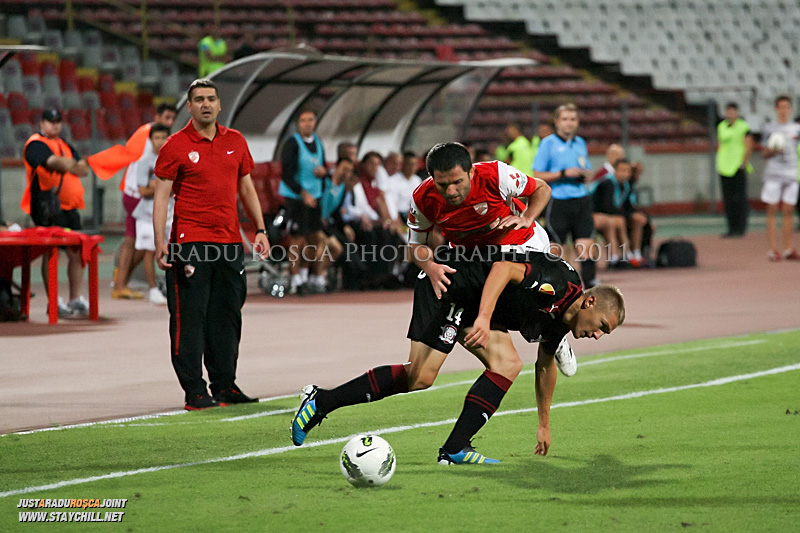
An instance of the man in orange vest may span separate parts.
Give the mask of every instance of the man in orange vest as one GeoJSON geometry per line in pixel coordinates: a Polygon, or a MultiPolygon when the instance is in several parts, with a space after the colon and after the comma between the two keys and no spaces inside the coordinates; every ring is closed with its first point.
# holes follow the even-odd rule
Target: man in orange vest
{"type": "MultiPolygon", "coordinates": [[[[88,175],[89,169],[86,161],[80,157],[76,149],[60,138],[62,127],[62,116],[58,109],[52,108],[44,110],[40,123],[40,133],[33,134],[27,141],[24,148],[24,161],[26,169],[27,184],[21,203],[22,210],[32,216],[35,225],[58,226],[75,230],[81,230],[80,210],[84,208],[84,188],[79,179],[88,175]],[[60,201],[61,211],[53,214],[52,220],[45,219],[35,210],[31,210],[31,202],[37,203],[40,193],[55,190],[60,201]]],[[[70,301],[66,303],[59,297],[59,316],[88,316],[89,310],[88,303],[80,293],[84,269],[79,251],[67,247],[70,301]]],[[[47,272],[48,256],[45,254],[42,265],[42,276],[47,290],[47,272]]]]}

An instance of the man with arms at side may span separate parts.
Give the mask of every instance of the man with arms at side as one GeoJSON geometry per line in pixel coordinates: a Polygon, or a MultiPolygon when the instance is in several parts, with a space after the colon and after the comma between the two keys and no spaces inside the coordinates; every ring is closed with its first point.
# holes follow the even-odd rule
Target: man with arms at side
{"type": "MultiPolygon", "coordinates": [[[[154,124],[149,132],[151,151],[138,161],[136,169],[136,176],[139,193],[141,198],[132,214],[136,221],[136,235],[135,248],[137,252],[143,254],[143,265],[149,288],[148,298],[151,303],[158,305],[165,305],[167,300],[157,286],[154,266],[155,250],[155,238],[153,230],[153,197],[157,179],[155,175],[155,165],[160,151],[170,134],[169,128],[162,124],[154,124]]],[[[174,207],[174,200],[170,198],[165,235],[167,239],[170,232],[174,207]]]]}
{"type": "Polygon", "coordinates": [[[188,88],[187,109],[192,118],[183,129],[170,137],[158,156],[155,172],[157,178],[154,196],[154,231],[157,262],[166,272],[172,363],[185,394],[185,408],[190,411],[223,405],[258,401],[245,395],[235,383],[242,320],[241,309],[245,301],[247,285],[244,270],[244,251],[239,230],[237,194],[257,230],[254,248],[264,260],[269,254],[269,245],[261,208],[250,175],[254,164],[245,139],[238,131],[221,126],[216,120],[222,109],[215,84],[207,79],[197,79],[188,88]],[[169,197],[173,193],[176,200],[169,249],[164,239],[169,197]],[[203,361],[208,372],[211,396],[202,375],[203,361]]]}
{"type": "Polygon", "coordinates": [[[324,179],[328,174],[322,142],[314,132],[316,127],[316,116],[312,110],[302,110],[297,119],[297,132],[285,141],[281,154],[282,176],[278,191],[286,200],[286,217],[288,221],[290,260],[290,294],[302,292],[302,286],[307,283],[317,287],[325,285],[320,272],[321,265],[309,265],[305,258],[312,258],[315,254],[311,250],[318,249],[324,238],[320,199],[323,194],[324,179]],[[310,267],[314,267],[314,274],[309,276],[310,267]]]}
{"type": "Polygon", "coordinates": [[[754,142],[748,123],[740,118],[737,104],[732,102],[727,104],[725,113],[726,117],[717,127],[718,147],[716,157],[716,166],[720,179],[723,201],[728,229],[722,237],[733,238],[740,237],[746,234],[749,210],[747,191],[747,175],[751,157],[754,147],[754,142]]]}
{"type": "MultiPolygon", "coordinates": [[[[84,209],[84,188],[79,179],[88,175],[89,167],[74,148],[60,137],[62,126],[62,117],[59,110],[53,108],[44,110],[40,122],[40,132],[34,134],[27,140],[23,152],[23,157],[26,170],[27,185],[21,201],[21,209],[31,216],[36,226],[59,226],[67,229],[78,230],[82,228],[80,210],[84,209]],[[51,218],[37,209],[40,191],[55,190],[60,202],[60,211],[51,218]]],[[[61,317],[78,316],[84,317],[89,315],[89,304],[80,293],[84,269],[79,249],[65,248],[68,259],[69,302],[65,304],[57,294],[48,297],[58,298],[58,312],[61,317]]],[[[42,268],[45,292],[48,286],[48,269],[49,254],[44,254],[42,268]]]]}
{"type": "Polygon", "coordinates": [[[792,224],[794,207],[797,203],[799,187],[798,180],[798,142],[800,138],[800,124],[791,120],[792,107],[791,100],[787,95],[780,95],[775,100],[776,121],[770,121],[764,125],[762,135],[765,145],[773,134],[782,135],[785,140],[784,150],[772,150],[766,147],[762,151],[762,155],[767,161],[764,171],[764,181],[761,193],[761,200],[767,205],[767,236],[769,248],[768,257],[769,261],[800,260],[800,255],[794,248],[792,240],[793,229],[792,224]],[[777,228],[777,216],[779,211],[783,214],[782,229],[783,251],[779,251],[777,228]]]}
{"type": "Polygon", "coordinates": [[[552,187],[552,197],[546,211],[545,224],[553,244],[553,254],[562,256],[569,237],[574,241],[577,256],[576,260],[581,264],[581,277],[588,288],[596,284],[596,264],[591,255],[594,228],[592,216],[592,200],[584,184],[589,174],[590,166],[587,147],[583,138],[576,135],[579,124],[578,110],[574,104],[565,104],[556,109],[554,117],[556,132],[542,140],[533,164],[534,176],[547,182],[552,187]]]}
{"type": "Polygon", "coordinates": [[[554,355],[558,345],[569,331],[576,338],[599,338],[611,332],[625,320],[624,302],[618,289],[602,285],[583,293],[578,275],[568,263],[546,253],[536,252],[499,254],[497,262],[471,260],[470,254],[459,258],[465,249],[449,249],[440,258],[441,263],[453,267],[447,292],[439,299],[429,283],[416,283],[413,312],[408,335],[411,345],[408,363],[400,365],[380,366],[334,389],[324,389],[314,386],[304,388],[305,397],[292,424],[292,440],[295,445],[302,445],[309,431],[327,415],[340,407],[374,401],[393,395],[431,387],[447,356],[458,341],[484,364],[486,370],[470,389],[460,416],[438,455],[439,464],[487,464],[499,462],[474,451],[470,440],[495,412],[522,366],[508,334],[509,330],[518,330],[528,342],[540,342],[536,368],[536,398],[540,413],[535,454],[546,455],[550,446],[549,409],[556,380],[554,355]]]}

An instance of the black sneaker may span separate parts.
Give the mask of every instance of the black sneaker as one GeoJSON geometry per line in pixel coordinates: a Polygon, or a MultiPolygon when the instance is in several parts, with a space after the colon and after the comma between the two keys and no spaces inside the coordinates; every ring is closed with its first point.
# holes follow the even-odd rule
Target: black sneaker
{"type": "Polygon", "coordinates": [[[214,394],[214,400],[219,403],[220,406],[225,406],[233,404],[252,403],[258,402],[258,398],[247,397],[236,385],[232,387],[224,389],[214,394]]]}
{"type": "Polygon", "coordinates": [[[207,393],[203,392],[204,393],[188,395],[187,394],[185,402],[185,410],[191,411],[196,410],[202,410],[221,406],[218,402],[207,393]]]}

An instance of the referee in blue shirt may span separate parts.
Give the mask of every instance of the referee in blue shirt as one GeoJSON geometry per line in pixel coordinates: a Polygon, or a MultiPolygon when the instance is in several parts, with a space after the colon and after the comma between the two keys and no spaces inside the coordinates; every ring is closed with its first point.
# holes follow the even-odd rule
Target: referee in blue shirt
{"type": "Polygon", "coordinates": [[[592,213],[592,200],[584,183],[589,175],[590,166],[587,147],[583,138],[575,135],[579,125],[578,111],[575,105],[570,103],[557,107],[554,117],[555,133],[542,139],[533,164],[534,177],[545,181],[551,186],[551,199],[545,213],[545,227],[550,237],[554,254],[560,255],[570,235],[575,243],[577,259],[581,264],[581,274],[584,284],[588,288],[597,284],[596,275],[596,262],[591,257],[594,227],[592,213]]]}

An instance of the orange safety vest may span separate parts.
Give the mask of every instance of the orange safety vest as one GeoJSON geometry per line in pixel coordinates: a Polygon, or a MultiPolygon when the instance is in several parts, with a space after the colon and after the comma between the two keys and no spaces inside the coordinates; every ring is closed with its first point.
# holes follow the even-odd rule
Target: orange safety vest
{"type": "MultiPolygon", "coordinates": [[[[21,201],[20,206],[25,213],[30,214],[30,205],[31,195],[30,188],[34,176],[38,177],[41,190],[49,190],[58,186],[61,181],[62,173],[47,169],[43,166],[34,167],[24,158],[26,173],[27,184],[21,201]]],[[[64,173],[61,188],[59,195],[62,210],[85,209],[84,189],[77,175],[70,173],[64,173]]],[[[61,138],[50,139],[35,132],[25,143],[23,154],[31,142],[40,141],[46,144],[55,155],[70,158],[74,157],[72,151],[68,144],[61,138]]]]}

